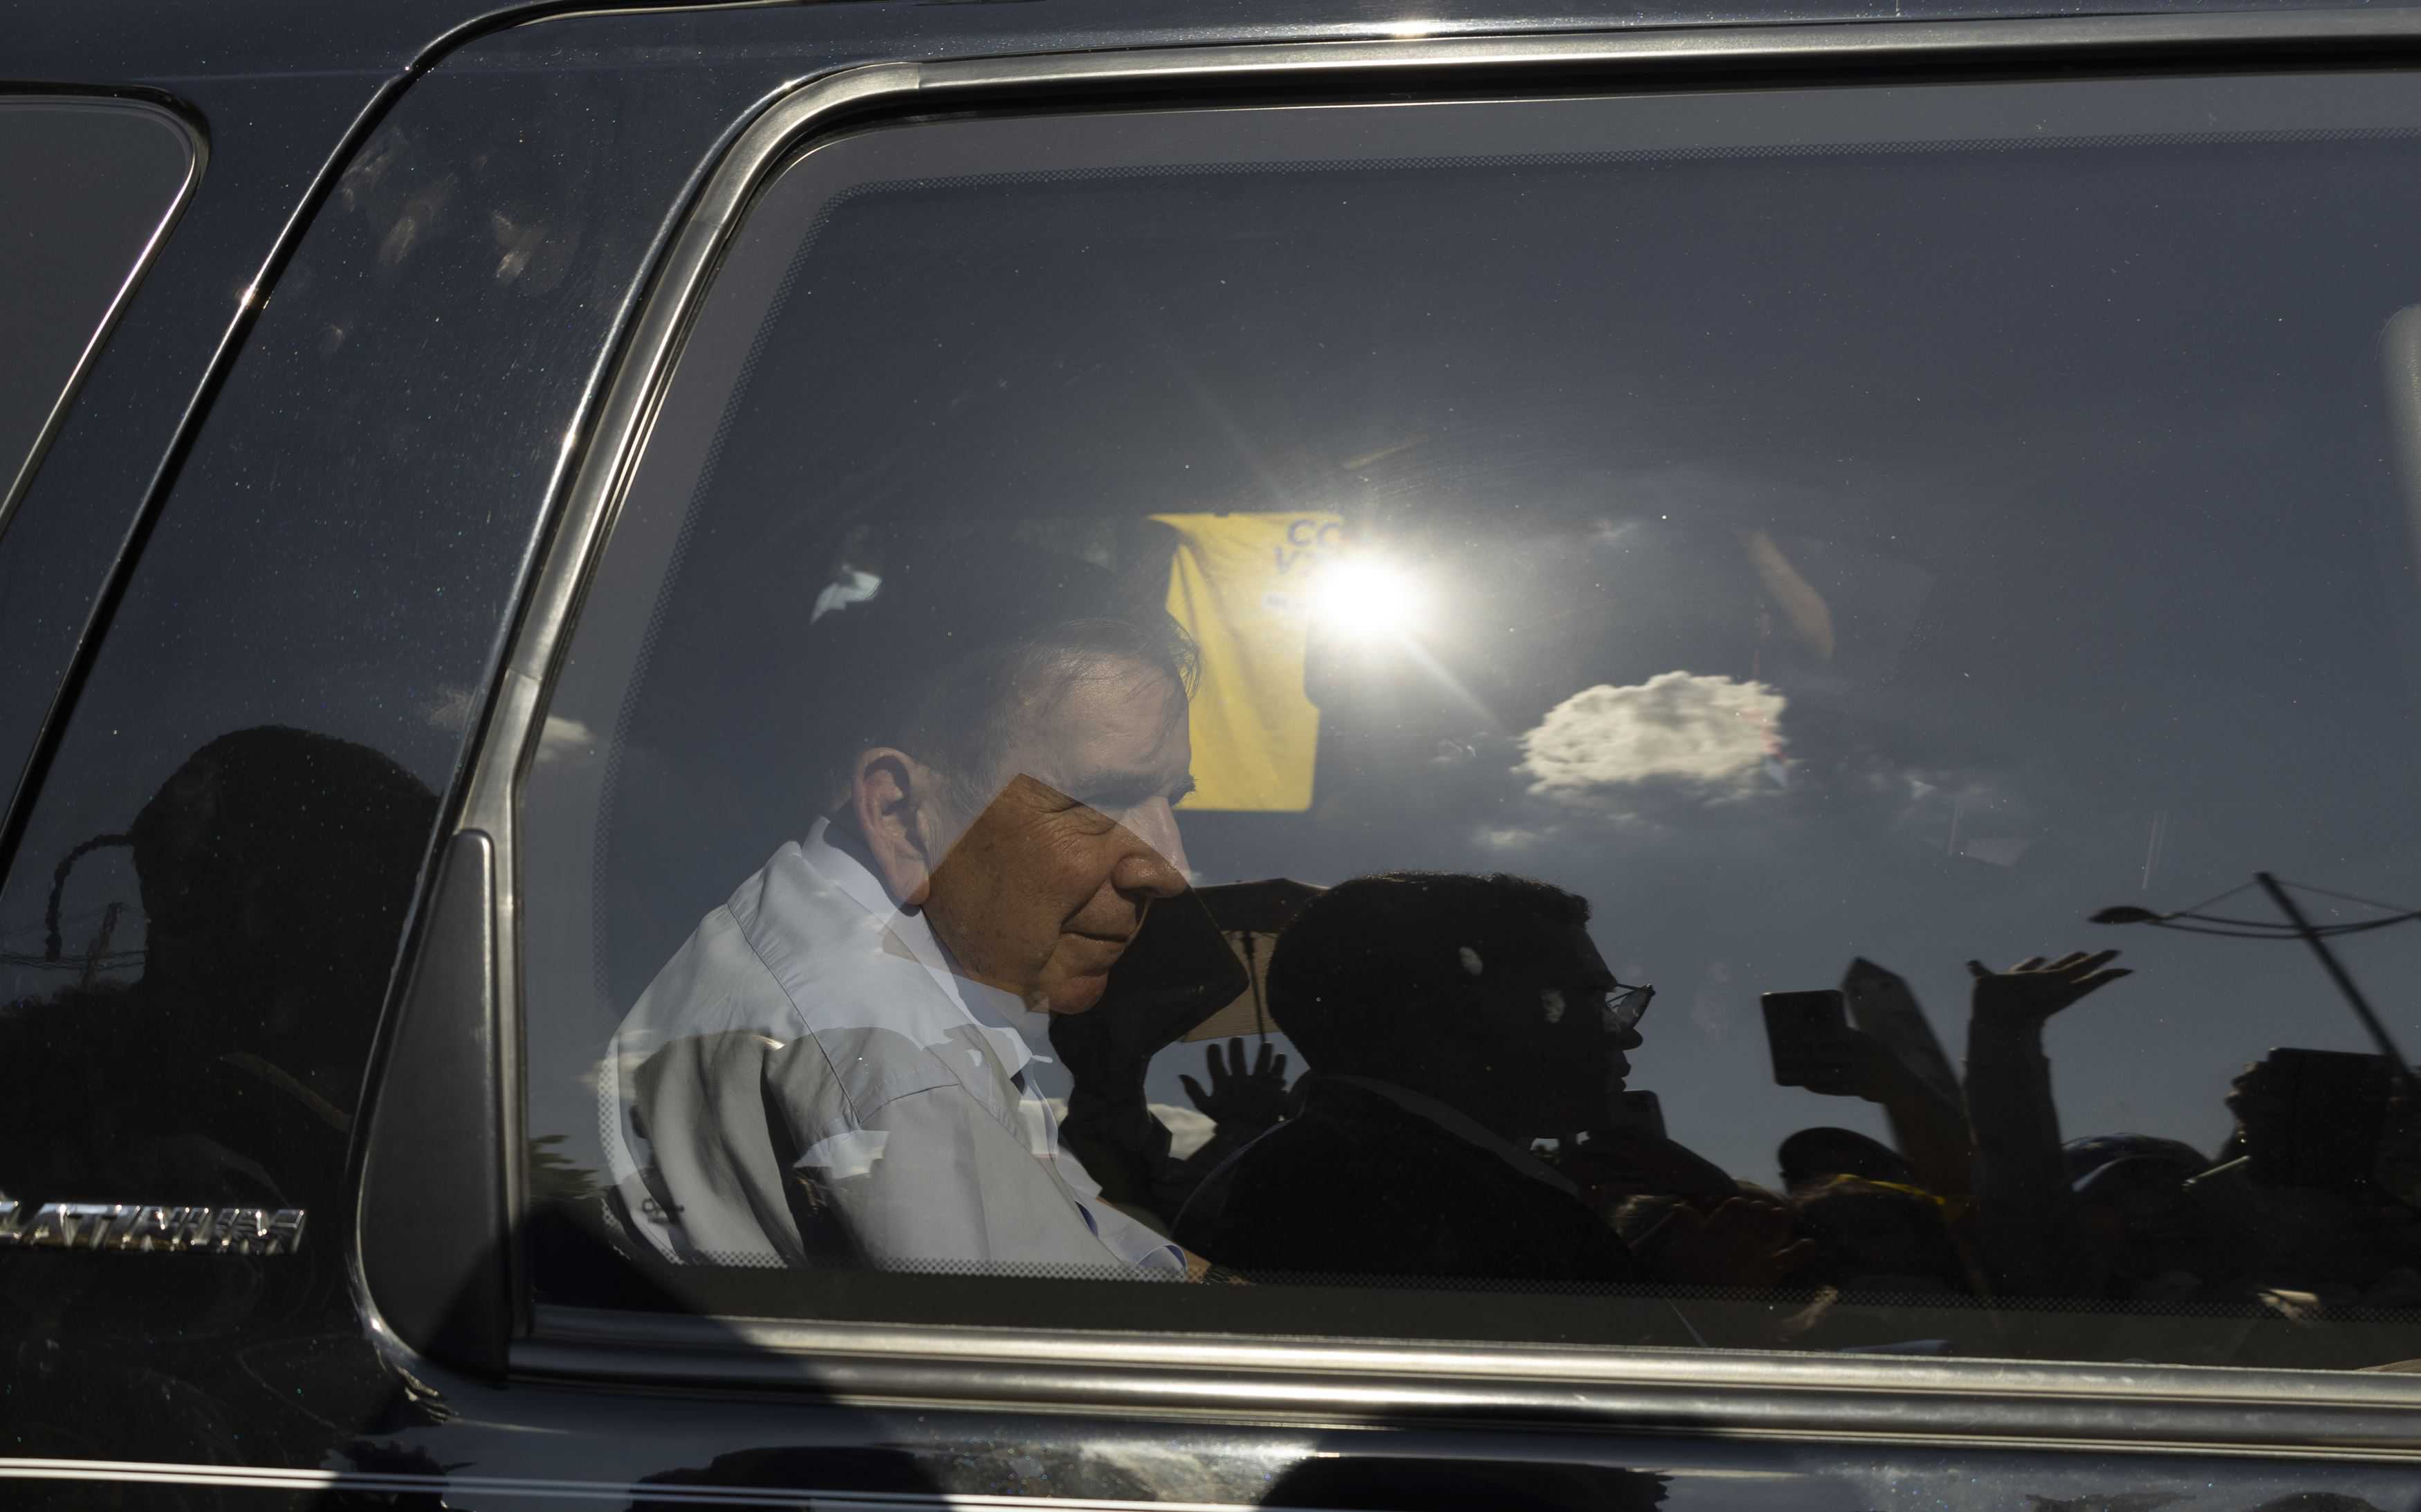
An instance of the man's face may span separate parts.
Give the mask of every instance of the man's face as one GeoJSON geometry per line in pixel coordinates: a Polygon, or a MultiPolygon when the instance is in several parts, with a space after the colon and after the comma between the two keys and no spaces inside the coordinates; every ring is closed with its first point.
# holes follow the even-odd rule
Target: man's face
{"type": "Polygon", "coordinates": [[[1592,1046],[1602,1059],[1608,1098],[1622,1091],[1631,1067],[1625,1052],[1645,1043],[1635,1025],[1617,1028],[1610,998],[1620,984],[1584,927],[1575,925],[1568,927],[1566,937],[1571,948],[1572,974],[1567,992],[1576,991],[1581,995],[1573,1006],[1582,1016],[1576,1021],[1568,1013],[1577,1041],[1592,1046]]]}
{"type": "Polygon", "coordinates": [[[1186,700],[1180,689],[1158,669],[1127,658],[1098,658],[1081,665],[1063,693],[1019,723],[1002,764],[1006,783],[934,866],[924,910],[937,936],[968,976],[1016,994],[1031,1008],[1059,1013],[1083,1013],[1100,1001],[1110,970],[1139,928],[1149,902],[1186,890],[1186,863],[1172,807],[1192,788],[1186,700]]]}
{"type": "Polygon", "coordinates": [[[1537,1121],[1533,1131],[1543,1134],[1602,1127],[1631,1068],[1625,1052],[1644,1042],[1634,1028],[1615,1029],[1607,998],[1618,983],[1584,927],[1562,927],[1550,936],[1535,966],[1510,982],[1492,1010],[1505,1018],[1510,1037],[1520,1045],[1527,1099],[1537,1121]]]}

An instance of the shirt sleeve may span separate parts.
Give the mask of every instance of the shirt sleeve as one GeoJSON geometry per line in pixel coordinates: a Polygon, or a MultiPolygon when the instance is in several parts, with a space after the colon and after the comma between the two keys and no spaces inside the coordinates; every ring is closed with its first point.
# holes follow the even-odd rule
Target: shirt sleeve
{"type": "Polygon", "coordinates": [[[756,1089],[777,1041],[750,1030],[676,1037],[648,1057],[632,1077],[631,1116],[636,1168],[621,1184],[626,1202],[653,1242],[678,1259],[738,1266],[801,1265],[810,1258],[791,1216],[778,1153],[756,1089]]]}
{"type": "MultiPolygon", "coordinates": [[[[901,1090],[837,1125],[828,1116],[831,1065],[827,1048],[809,1036],[765,1056],[762,1106],[772,1126],[772,1144],[786,1159],[788,1205],[805,1251],[847,1250],[859,1263],[884,1269],[934,1269],[1035,1274],[1133,1273],[1130,1251],[1155,1248],[1135,1237],[1149,1232],[1105,1207],[1090,1211],[1046,1159],[1037,1159],[1025,1138],[946,1073],[919,1088],[891,1078],[901,1090]]],[[[850,1046],[853,1053],[882,1052],[860,1038],[850,1046]]],[[[902,1039],[901,1058],[923,1051],[902,1039]]]]}

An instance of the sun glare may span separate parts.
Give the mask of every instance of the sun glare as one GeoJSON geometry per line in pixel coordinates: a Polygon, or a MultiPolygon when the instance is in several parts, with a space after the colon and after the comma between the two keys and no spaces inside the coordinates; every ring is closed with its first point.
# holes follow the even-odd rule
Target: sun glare
{"type": "Polygon", "coordinates": [[[1321,569],[1316,593],[1319,613],[1325,623],[1339,632],[1360,639],[1399,638],[1410,634],[1419,624],[1426,600],[1418,580],[1401,568],[1382,559],[1356,556],[1327,566],[1321,569]]]}

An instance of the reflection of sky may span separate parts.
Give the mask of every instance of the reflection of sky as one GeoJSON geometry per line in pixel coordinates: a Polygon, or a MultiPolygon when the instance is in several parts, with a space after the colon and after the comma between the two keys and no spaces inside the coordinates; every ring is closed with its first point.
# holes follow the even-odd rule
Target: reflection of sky
{"type": "MultiPolygon", "coordinates": [[[[1766,1175],[1779,1135],[1815,1122],[1882,1128],[1864,1105],[1768,1086],[1757,992],[1835,984],[1853,954],[1876,959],[1908,975],[1955,1056],[1963,1033],[1964,961],[2118,944],[2143,974],[2069,1014],[2051,1036],[2068,1130],[2158,1130],[2210,1146],[2226,1131],[2217,1093],[2236,1065],[2277,1042],[2366,1049],[2313,964],[2297,947],[2085,927],[2084,916],[2108,901],[2182,907],[2269,865],[2292,878],[2407,901],[2414,896],[2410,786],[2389,751],[2410,713],[2369,608],[2307,599],[2310,615],[2351,622],[2343,668],[2317,675],[2303,656],[2239,654],[2226,696],[2191,701],[2172,684],[2199,678],[2189,647],[2210,618],[2178,613],[2179,593],[2143,603],[2110,569],[2083,562],[2071,575],[2113,579],[2102,592],[2063,584],[2079,631],[2000,654],[1991,589],[1936,590],[1901,646],[1860,645],[1860,562],[1802,552],[1809,583],[1844,606],[1845,632],[1830,666],[1765,650],[1764,677],[1789,700],[1778,730],[1792,757],[1785,781],[1752,767],[1750,784],[1607,783],[1583,793],[1534,794],[1505,732],[1449,726],[1432,742],[1397,739],[1357,761],[1353,730],[1332,728],[1320,808],[1305,821],[1189,815],[1187,836],[1196,866],[1211,877],[1283,873],[1323,881],[1382,865],[1516,870],[1548,877],[1594,899],[1597,937],[1621,976],[1661,986],[1633,1083],[1659,1091],[1675,1134],[1743,1174],[1766,1175]]],[[[1663,578],[1732,548],[1721,536],[1679,539],[1651,555],[1634,532],[1619,547],[1555,553],[1562,575],[1597,588],[1607,651],[1583,647],[1576,661],[1621,657],[1626,571],[1663,578]]],[[[2349,956],[2421,1047],[2395,990],[2421,962],[2421,940],[2386,932],[2348,943],[2349,956]]],[[[1530,600],[1569,602],[1549,570],[1529,560],[1530,600]]],[[[1561,664],[1538,674],[1547,688],[1572,686],[1597,674],[1561,664]]],[[[1495,565],[1484,549],[1458,565],[1484,579],[1495,565]]],[[[2134,560],[2135,544],[2112,532],[2110,560],[2134,560]]],[[[1519,623],[1531,612],[1507,594],[1499,614],[1519,623]]],[[[1710,738],[1710,756],[1736,763],[1739,753],[1710,738]]],[[[2237,911],[2267,913],[2257,896],[2236,900],[2237,911]]],[[[1506,727],[1535,718],[1535,696],[1506,727]]]]}
{"type": "MultiPolygon", "coordinates": [[[[2409,143],[2377,141],[1917,154],[1034,185],[867,195],[838,212],[736,417],[717,496],[758,525],[710,527],[690,543],[693,594],[666,618],[655,692],[629,727],[618,869],[608,976],[632,996],[697,919],[783,836],[775,737],[743,734],[699,756],[694,732],[762,730],[774,681],[732,651],[797,635],[828,503],[919,529],[1205,508],[1320,507],[1379,520],[1432,588],[1420,654],[1331,676],[1317,804],[1308,816],[1187,814],[1191,859],[1207,881],[1285,875],[1320,882],[1397,866],[1521,870],[1587,894],[1617,973],[1660,987],[1633,1083],[1659,1091],[1674,1134],[1742,1174],[1770,1178],[1774,1143],[1809,1123],[1882,1128],[1866,1105],[1771,1087],[1756,994],[1835,984],[1856,954],[1906,974],[1955,1057],[1962,1036],[1965,962],[2121,944],[2139,975],[2066,1015],[2050,1035],[2067,1131],[2150,1130],[2217,1144],[2226,1076],[2273,1044],[2364,1048],[2318,971],[2296,947],[2086,927],[2101,905],[2192,903],[2263,868],[2342,891],[2421,903],[2413,766],[2414,607],[2373,373],[2380,323],[2420,296],[2409,143]],[[1672,781],[1531,793],[1519,739],[1574,694],[1677,673],[1760,682],[1780,695],[1787,764],[1722,791],[1672,781]],[[1745,543],[1762,529],[1830,617],[1831,655],[1778,602],[1745,543]]],[[[2421,930],[2364,936],[2347,954],[2417,1051],[2421,930]]],[[[1154,1068],[1154,1099],[1182,1104],[1174,1075],[1201,1057],[1182,1047],[1154,1068]]]]}

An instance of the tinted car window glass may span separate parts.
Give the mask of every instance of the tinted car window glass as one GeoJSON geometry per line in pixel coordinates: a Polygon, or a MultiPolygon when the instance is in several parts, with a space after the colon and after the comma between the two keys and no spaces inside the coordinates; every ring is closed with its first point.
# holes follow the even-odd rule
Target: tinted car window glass
{"type": "MultiPolygon", "coordinates": [[[[2421,89],[2389,76],[1928,88],[930,124],[856,135],[801,156],[762,193],[699,311],[574,630],[520,800],[533,1192],[601,1237],[539,1257],[540,1300],[614,1301],[593,1282],[613,1251],[698,1308],[830,1314],[879,1272],[1084,1287],[1105,1305],[1257,1326],[1805,1348],[2359,1366],[2421,1355],[2421,1224],[2411,1085],[2281,910],[2291,904],[2374,999],[2389,1044],[2413,1044],[2416,608],[2382,336],[2421,295],[2410,255],[2421,89]],[[1239,1275],[1252,1287],[1112,1286],[1239,1275]]],[[[932,1286],[882,1293],[911,1316],[1033,1317],[1003,1293],[932,1286]]]]}
{"type": "Polygon", "coordinates": [[[196,164],[193,134],[163,110],[134,103],[43,97],[0,98],[0,213],[9,230],[0,236],[0,341],[11,356],[0,368],[0,520],[32,469],[46,433],[70,396],[74,378],[183,194],[196,164]]]}

